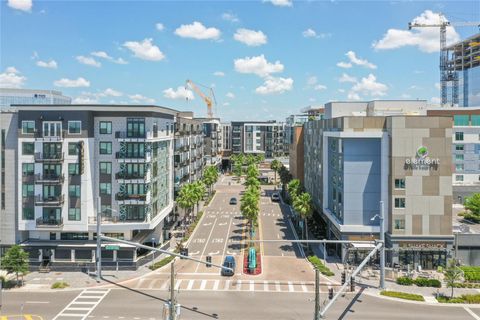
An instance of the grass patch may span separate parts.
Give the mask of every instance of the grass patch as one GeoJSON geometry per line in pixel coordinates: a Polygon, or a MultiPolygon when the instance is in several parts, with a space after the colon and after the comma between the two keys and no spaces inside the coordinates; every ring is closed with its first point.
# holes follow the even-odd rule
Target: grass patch
{"type": "Polygon", "coordinates": [[[61,281],[57,281],[59,282],[56,282],[51,285],[51,289],[63,289],[69,287],[69,284],[67,282],[61,281]]]}
{"type": "Polygon", "coordinates": [[[440,295],[442,296],[437,297],[437,301],[441,303],[453,303],[474,304],[479,304],[480,302],[480,294],[465,294],[458,297],[455,297],[451,298],[446,296],[440,295]]]}
{"type": "Polygon", "coordinates": [[[423,296],[421,295],[408,293],[392,291],[387,291],[385,290],[380,292],[381,295],[391,297],[407,300],[418,301],[425,301],[423,296]]]}
{"type": "Polygon", "coordinates": [[[169,256],[157,262],[150,266],[149,265],[149,269],[154,270],[158,269],[166,265],[172,261],[175,257],[176,256],[169,256]]]}
{"type": "Polygon", "coordinates": [[[464,276],[465,280],[472,282],[480,282],[480,267],[476,266],[463,266],[459,268],[464,272],[464,276]]]}
{"type": "Polygon", "coordinates": [[[321,260],[316,256],[310,255],[312,256],[308,256],[308,259],[312,265],[316,268],[324,275],[328,276],[332,276],[335,274],[329,268],[325,266],[321,260]]]}
{"type": "Polygon", "coordinates": [[[480,283],[474,283],[462,282],[464,283],[459,282],[458,283],[454,283],[453,287],[456,288],[467,288],[476,289],[480,289],[480,283]]]}

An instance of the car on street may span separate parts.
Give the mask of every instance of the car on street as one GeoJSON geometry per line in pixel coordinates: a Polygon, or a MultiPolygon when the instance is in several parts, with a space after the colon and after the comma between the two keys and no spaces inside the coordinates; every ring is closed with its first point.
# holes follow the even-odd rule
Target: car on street
{"type": "Polygon", "coordinates": [[[274,193],[272,193],[271,198],[272,201],[274,202],[278,202],[280,201],[280,197],[278,193],[276,192],[274,193]]]}
{"type": "Polygon", "coordinates": [[[232,197],[229,202],[230,205],[236,205],[237,203],[237,199],[234,197],[232,197]]]}
{"type": "Polygon", "coordinates": [[[228,268],[232,269],[231,270],[223,269],[221,271],[221,275],[224,276],[233,276],[235,272],[236,264],[234,256],[228,255],[225,258],[225,259],[222,266],[228,268]]]}

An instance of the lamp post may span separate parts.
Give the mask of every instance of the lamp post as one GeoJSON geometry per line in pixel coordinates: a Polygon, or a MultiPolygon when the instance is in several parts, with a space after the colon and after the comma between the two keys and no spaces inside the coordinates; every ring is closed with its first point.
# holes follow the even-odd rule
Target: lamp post
{"type": "Polygon", "coordinates": [[[379,218],[380,228],[380,241],[382,242],[382,246],[380,250],[380,287],[381,289],[385,289],[385,240],[384,219],[384,202],[380,200],[380,215],[377,214],[369,220],[373,221],[377,218],[379,218]]]}
{"type": "Polygon", "coordinates": [[[96,252],[97,274],[96,275],[97,282],[100,282],[101,278],[101,198],[97,197],[97,221],[96,230],[97,236],[96,243],[97,245],[96,252]]]}

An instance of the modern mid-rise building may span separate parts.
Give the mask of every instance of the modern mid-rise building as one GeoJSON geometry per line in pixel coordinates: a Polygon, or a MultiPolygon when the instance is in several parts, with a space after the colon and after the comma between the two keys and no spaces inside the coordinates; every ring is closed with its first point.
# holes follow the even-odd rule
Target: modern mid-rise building
{"type": "Polygon", "coordinates": [[[203,125],[204,149],[204,156],[206,165],[217,166],[221,166],[221,150],[222,130],[221,132],[222,127],[219,118],[196,118],[196,120],[201,121],[203,125]]]}
{"type": "Polygon", "coordinates": [[[36,104],[71,104],[72,99],[70,97],[64,96],[61,92],[52,90],[37,90],[27,89],[5,88],[0,88],[0,108],[7,107],[16,104],[27,104],[31,105],[36,104]]]}
{"type": "Polygon", "coordinates": [[[480,108],[471,108],[458,107],[456,108],[441,108],[428,110],[427,114],[433,116],[449,116],[453,117],[452,145],[452,159],[453,165],[452,169],[453,199],[454,203],[463,204],[466,197],[470,196],[474,193],[480,193],[480,108]]]}
{"type": "Polygon", "coordinates": [[[264,154],[265,158],[272,158],[285,155],[284,144],[284,123],[278,123],[275,121],[268,121],[266,122],[232,122],[232,153],[236,154],[241,153],[260,154],[264,154]]]}
{"type": "MultiPolygon", "coordinates": [[[[325,105],[326,119],[307,122],[304,126],[304,145],[305,151],[304,170],[305,189],[312,195],[314,206],[327,226],[328,239],[351,240],[371,240],[379,237],[380,200],[384,205],[384,211],[386,231],[386,244],[389,249],[388,263],[431,269],[444,264],[452,252],[453,237],[452,232],[452,158],[451,154],[452,140],[452,118],[447,116],[423,116],[427,101],[373,101],[369,102],[333,102],[325,105]]],[[[339,245],[329,248],[344,258],[347,250],[339,245]]]]}
{"type": "Polygon", "coordinates": [[[232,148],[232,128],[230,123],[223,123],[221,124],[222,128],[222,134],[221,147],[222,153],[224,156],[228,156],[231,154],[232,148]]]}
{"type": "MultiPolygon", "coordinates": [[[[2,112],[2,164],[6,167],[5,186],[1,201],[5,201],[5,212],[2,208],[2,229],[5,221],[13,226],[12,217],[15,221],[17,233],[15,243],[21,243],[29,252],[32,260],[59,265],[66,263],[91,262],[95,260],[95,237],[98,209],[101,213],[102,234],[139,242],[154,240],[158,243],[164,241],[163,226],[173,218],[173,192],[174,124],[177,111],[155,106],[95,105],[17,105],[14,112],[2,112]]],[[[120,245],[120,251],[102,250],[102,258],[106,263],[118,261],[132,262],[136,261],[136,249],[127,245],[120,245]]]]}

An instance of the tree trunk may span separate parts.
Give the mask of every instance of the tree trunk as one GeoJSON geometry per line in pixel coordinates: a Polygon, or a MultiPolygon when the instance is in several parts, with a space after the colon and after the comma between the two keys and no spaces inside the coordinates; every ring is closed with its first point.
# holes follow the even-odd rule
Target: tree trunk
{"type": "MultiPolygon", "coordinates": [[[[304,221],[305,229],[305,240],[308,240],[308,229],[307,220],[305,217],[304,221]]],[[[309,245],[307,242],[307,250],[309,249],[309,245]]]]}
{"type": "Polygon", "coordinates": [[[454,290],[454,286],[452,282],[451,287],[451,298],[453,298],[454,290]]]}

